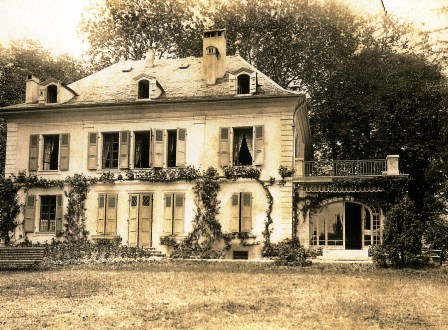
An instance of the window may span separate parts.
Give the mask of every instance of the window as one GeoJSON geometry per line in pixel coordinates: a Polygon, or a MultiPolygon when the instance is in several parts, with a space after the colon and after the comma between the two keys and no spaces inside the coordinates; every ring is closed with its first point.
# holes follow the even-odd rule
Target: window
{"type": "Polygon", "coordinates": [[[43,149],[43,170],[58,170],[59,156],[59,135],[43,135],[44,142],[43,149]]]}
{"type": "Polygon", "coordinates": [[[117,221],[117,208],[118,196],[113,194],[99,194],[98,199],[98,205],[97,228],[97,232],[99,235],[114,236],[116,235],[117,221]]]}
{"type": "Polygon", "coordinates": [[[230,228],[231,232],[244,232],[249,233],[252,229],[252,194],[249,192],[242,192],[240,193],[234,193],[231,198],[231,219],[230,228]]]}
{"type": "Polygon", "coordinates": [[[138,82],[138,99],[149,99],[150,95],[149,91],[150,85],[150,84],[149,80],[145,79],[143,79],[138,82]]]}
{"type": "Polygon", "coordinates": [[[219,162],[221,166],[227,166],[231,165],[235,166],[239,166],[262,165],[264,160],[264,126],[254,126],[252,127],[220,128],[219,135],[220,142],[219,145],[219,162]]]}
{"type": "Polygon", "coordinates": [[[184,208],[185,197],[183,193],[166,193],[164,196],[164,216],[163,233],[166,235],[175,235],[184,233],[184,228],[185,206],[184,208]]]}
{"type": "Polygon", "coordinates": [[[103,169],[118,169],[119,149],[119,133],[103,133],[102,166],[103,169]]]}
{"type": "Polygon", "coordinates": [[[40,209],[36,201],[36,196],[32,195],[28,195],[26,198],[24,217],[24,231],[27,233],[31,233],[35,232],[35,223],[36,207],[39,213],[38,228],[39,232],[44,232],[53,233],[62,231],[62,195],[48,195],[40,196],[40,209]]]}
{"type": "Polygon", "coordinates": [[[249,75],[245,74],[240,74],[237,79],[237,94],[250,94],[250,79],[249,75]]]}
{"type": "Polygon", "coordinates": [[[252,165],[253,159],[253,131],[252,127],[248,128],[234,128],[233,155],[233,165],[237,166],[252,165]]]}
{"type": "Polygon", "coordinates": [[[150,161],[151,154],[150,151],[150,132],[135,132],[134,137],[134,168],[148,168],[151,166],[150,161]]]}
{"type": "Polygon", "coordinates": [[[165,165],[168,167],[185,166],[186,162],[186,129],[179,128],[176,130],[169,130],[165,131],[156,129],[155,132],[154,151],[154,155],[153,166],[157,168],[158,167],[162,167],[165,165]]]}
{"type": "Polygon", "coordinates": [[[49,85],[47,88],[47,103],[57,103],[57,89],[58,89],[56,85],[49,85]]]}
{"type": "Polygon", "coordinates": [[[70,134],[54,134],[50,135],[30,135],[29,162],[29,172],[41,170],[47,171],[50,170],[56,170],[67,171],[69,168],[70,138],[70,134]],[[39,165],[39,159],[41,160],[39,165]]]}

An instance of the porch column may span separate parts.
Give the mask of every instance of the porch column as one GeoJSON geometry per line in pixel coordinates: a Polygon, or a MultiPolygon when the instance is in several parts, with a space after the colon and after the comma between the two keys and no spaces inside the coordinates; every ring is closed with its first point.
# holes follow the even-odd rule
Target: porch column
{"type": "Polygon", "coordinates": [[[388,155],[386,158],[387,171],[387,175],[399,175],[399,155],[388,155]]]}

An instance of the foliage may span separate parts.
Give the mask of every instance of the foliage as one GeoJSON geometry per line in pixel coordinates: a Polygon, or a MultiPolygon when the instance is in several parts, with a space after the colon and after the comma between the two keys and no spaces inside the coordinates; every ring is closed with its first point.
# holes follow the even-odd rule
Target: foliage
{"type": "Polygon", "coordinates": [[[283,241],[275,244],[271,243],[268,249],[264,250],[263,256],[266,257],[274,258],[277,264],[281,265],[296,266],[305,266],[311,263],[307,261],[306,250],[300,244],[298,240],[293,240],[287,239],[283,241]]]}
{"type": "Polygon", "coordinates": [[[224,166],[223,169],[224,175],[227,179],[235,181],[236,180],[240,178],[257,179],[259,179],[261,170],[257,168],[252,166],[224,166]]]}
{"type": "Polygon", "coordinates": [[[126,172],[126,176],[128,180],[136,180],[152,182],[164,182],[185,181],[190,182],[199,178],[200,176],[200,171],[193,166],[188,166],[184,167],[165,169],[159,169],[140,171],[135,171],[130,170],[126,172]]]}
{"type": "Polygon", "coordinates": [[[93,4],[83,17],[80,27],[80,31],[88,41],[91,46],[89,53],[94,62],[94,66],[98,69],[114,63],[121,57],[127,59],[138,60],[142,59],[149,48],[153,48],[159,58],[169,55],[175,55],[179,57],[185,57],[199,54],[202,49],[201,41],[202,23],[196,15],[194,8],[194,0],[175,0],[171,1],[153,0],[124,0],[120,1],[106,0],[103,2],[93,4]]]}
{"type": "Polygon", "coordinates": [[[292,177],[294,174],[294,169],[290,169],[286,167],[281,165],[278,169],[278,172],[282,179],[279,181],[279,185],[285,185],[286,181],[285,178],[290,177],[292,177]]]}
{"type": "Polygon", "coordinates": [[[386,215],[386,219],[384,224],[382,249],[387,256],[387,260],[394,266],[401,267],[411,265],[416,262],[417,256],[421,253],[422,239],[422,235],[424,230],[424,226],[418,216],[414,205],[410,198],[406,196],[396,205],[392,207],[386,215]]]}
{"type": "Polygon", "coordinates": [[[86,209],[85,204],[90,184],[97,181],[89,178],[88,178],[83,175],[76,174],[72,177],[69,177],[65,180],[69,182],[69,191],[64,194],[68,200],[67,210],[64,216],[65,220],[65,228],[62,235],[67,241],[68,243],[79,240],[83,241],[87,240],[88,232],[85,225],[86,219],[85,213],[86,209]]]}
{"type": "Polygon", "coordinates": [[[68,84],[81,78],[88,73],[81,63],[67,55],[65,55],[55,58],[37,42],[32,40],[16,40],[11,42],[8,48],[0,49],[0,107],[24,102],[25,96],[25,80],[28,74],[34,74],[43,81],[49,78],[54,78],[68,84]]]}
{"type": "Polygon", "coordinates": [[[448,249],[448,220],[440,218],[427,222],[427,226],[426,230],[424,234],[425,242],[430,245],[432,249],[437,249],[441,250],[440,264],[442,264],[446,256],[448,249]]]}
{"type": "Polygon", "coordinates": [[[220,202],[217,197],[220,187],[218,173],[216,169],[209,167],[195,183],[194,190],[196,197],[196,206],[197,206],[195,218],[193,222],[193,229],[188,235],[186,239],[176,246],[174,251],[171,256],[179,258],[194,257],[207,258],[216,257],[221,254],[215,250],[217,244],[223,241],[223,236],[220,223],[216,218],[219,213],[219,206],[220,202]]]}
{"type": "Polygon", "coordinates": [[[19,187],[10,179],[0,178],[0,239],[4,244],[8,245],[11,243],[11,239],[10,234],[15,229],[18,224],[16,218],[20,211],[20,206],[17,198],[17,194],[19,187]]]}

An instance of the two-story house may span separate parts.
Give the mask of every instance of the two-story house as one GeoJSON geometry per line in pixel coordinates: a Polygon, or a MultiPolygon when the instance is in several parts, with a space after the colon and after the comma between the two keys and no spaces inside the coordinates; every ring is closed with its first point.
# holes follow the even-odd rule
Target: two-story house
{"type": "MultiPolygon", "coordinates": [[[[284,185],[275,184],[269,187],[273,202],[272,210],[271,241],[276,242],[292,237],[292,230],[296,230],[301,243],[307,246],[362,250],[379,239],[380,210],[361,204],[330,200],[325,216],[302,214],[297,215],[298,227],[293,227],[295,194],[316,193],[332,176],[315,175],[305,94],[284,89],[238,55],[227,56],[225,30],[211,30],[203,33],[203,58],[156,59],[150,50],[144,59],[136,61],[123,60],[67,86],[54,79],[41,81],[32,74],[26,78],[26,103],[3,108],[0,113],[7,120],[6,177],[23,171],[47,179],[64,179],[77,173],[96,178],[107,172],[125,177],[128,171],[147,171],[192,166],[202,170],[212,166],[221,172],[224,166],[257,167],[261,172],[261,180],[268,182],[272,176],[279,180],[278,167],[282,166],[295,171],[295,178],[287,178],[284,185]]],[[[90,188],[86,202],[86,227],[91,238],[121,236],[124,244],[167,250],[160,243],[160,237],[170,236],[181,239],[191,230],[196,208],[192,182],[179,181],[158,183],[141,180],[121,180],[113,184],[99,182],[90,188]]],[[[220,211],[218,218],[224,233],[250,233],[258,242],[262,240],[267,207],[266,192],[260,184],[250,179],[224,180],[219,191],[220,211]]],[[[26,236],[33,242],[50,241],[62,227],[67,206],[66,187],[22,189],[19,198],[25,207],[18,218],[20,225],[15,232],[16,240],[26,236]]],[[[249,246],[233,245],[228,256],[259,258],[262,244],[249,246]]],[[[368,173],[383,176],[388,170],[384,160],[382,167],[368,173]]]]}

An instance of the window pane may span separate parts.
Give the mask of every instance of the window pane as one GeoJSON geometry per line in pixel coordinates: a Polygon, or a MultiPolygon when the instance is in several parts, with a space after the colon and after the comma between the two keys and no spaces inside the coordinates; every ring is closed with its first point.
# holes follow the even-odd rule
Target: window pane
{"type": "Polygon", "coordinates": [[[59,135],[44,135],[43,160],[43,170],[58,170],[59,154],[59,135]]]}
{"type": "Polygon", "coordinates": [[[135,135],[134,161],[134,168],[150,168],[150,132],[136,132],[135,135]]]}
{"type": "Polygon", "coordinates": [[[40,222],[40,227],[39,231],[46,232],[51,231],[55,231],[56,213],[56,196],[41,196],[40,222]]]}
{"type": "Polygon", "coordinates": [[[102,162],[103,168],[118,168],[119,144],[119,133],[104,133],[103,136],[102,162]]]}
{"type": "Polygon", "coordinates": [[[233,162],[235,166],[243,166],[252,165],[253,157],[253,131],[252,126],[248,128],[234,128],[233,154],[233,162]]]}

